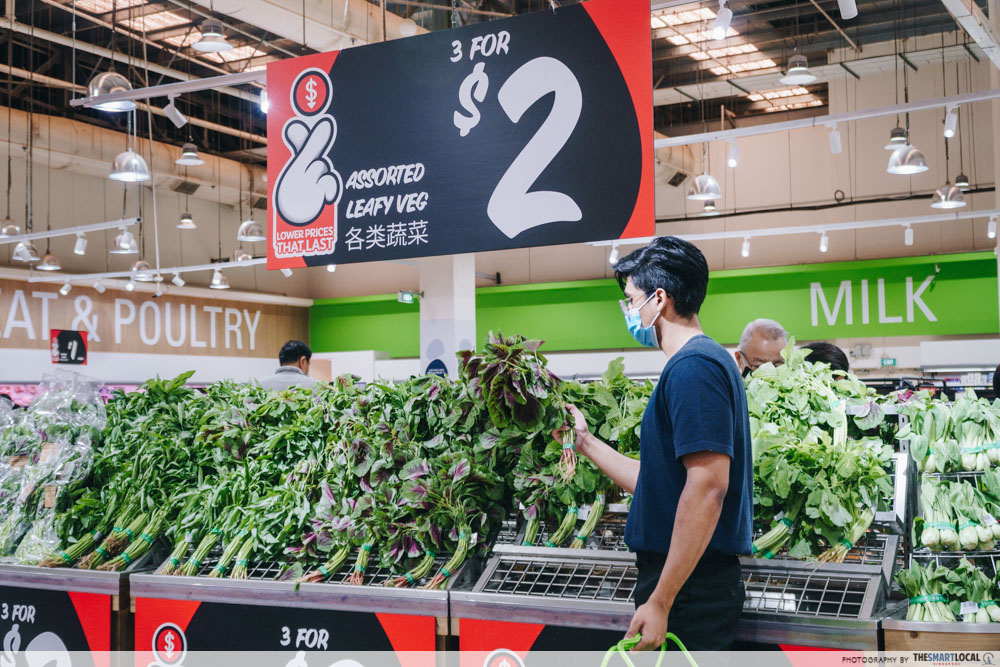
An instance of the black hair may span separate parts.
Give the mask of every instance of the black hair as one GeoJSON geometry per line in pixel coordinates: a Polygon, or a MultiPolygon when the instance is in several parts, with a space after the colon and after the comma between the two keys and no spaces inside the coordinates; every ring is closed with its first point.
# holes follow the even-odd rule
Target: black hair
{"type": "Polygon", "coordinates": [[[833,371],[838,371],[849,372],[849,361],[847,355],[839,347],[827,342],[814,342],[803,345],[801,349],[807,349],[811,351],[805,360],[814,363],[827,363],[833,371]]]}
{"type": "Polygon", "coordinates": [[[1000,398],[1000,365],[998,365],[995,371],[993,376],[992,383],[995,398],[1000,398]]]}
{"type": "Polygon", "coordinates": [[[634,285],[649,297],[660,287],[673,299],[675,312],[682,317],[691,317],[698,313],[706,295],[709,276],[708,264],[702,252],[693,244],[673,236],[664,236],[653,240],[650,244],[631,253],[618,261],[615,267],[615,276],[623,291],[627,280],[631,278],[634,285]]]}
{"type": "Polygon", "coordinates": [[[303,356],[309,361],[312,355],[311,349],[303,342],[299,340],[290,340],[284,344],[279,353],[279,363],[283,365],[296,364],[303,356]]]}

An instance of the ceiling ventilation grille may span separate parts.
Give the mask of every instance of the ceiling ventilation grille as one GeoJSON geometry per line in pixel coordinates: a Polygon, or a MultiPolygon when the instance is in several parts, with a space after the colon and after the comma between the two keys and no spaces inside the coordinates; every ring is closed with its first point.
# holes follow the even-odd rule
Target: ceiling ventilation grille
{"type": "Polygon", "coordinates": [[[200,185],[196,183],[181,180],[176,182],[172,187],[172,190],[178,193],[186,195],[192,195],[199,189],[200,185]]]}

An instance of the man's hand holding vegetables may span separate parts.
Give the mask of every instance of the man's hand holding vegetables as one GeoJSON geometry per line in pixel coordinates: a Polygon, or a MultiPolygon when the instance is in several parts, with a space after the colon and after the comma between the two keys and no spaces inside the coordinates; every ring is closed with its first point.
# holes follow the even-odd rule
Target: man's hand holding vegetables
{"type": "Polygon", "coordinates": [[[692,650],[725,650],[732,644],[742,608],[744,593],[738,556],[750,552],[752,512],[752,478],[749,422],[744,385],[735,362],[723,348],[702,333],[697,314],[707,290],[708,264],[695,246],[673,237],[664,237],[618,261],[616,275],[627,299],[620,302],[630,331],[641,345],[661,348],[668,360],[644,414],[640,436],[641,463],[621,454],[589,432],[584,416],[573,405],[568,408],[573,418],[578,452],[590,459],[625,490],[634,494],[626,531],[626,541],[637,554],[638,578],[635,594],[636,611],[626,636],[643,635],[635,650],[657,649],[664,641],[668,628],[692,650]]]}

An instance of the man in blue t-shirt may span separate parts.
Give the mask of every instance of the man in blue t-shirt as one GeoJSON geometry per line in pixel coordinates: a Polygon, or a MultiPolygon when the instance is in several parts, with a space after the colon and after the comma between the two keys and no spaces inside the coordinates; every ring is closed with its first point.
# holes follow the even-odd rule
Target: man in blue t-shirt
{"type": "Polygon", "coordinates": [[[626,529],[626,542],[635,553],[639,572],[634,601],[637,608],[626,636],[643,635],[638,649],[659,648],[668,630],[678,636],[691,650],[725,650],[731,647],[745,598],[738,555],[750,553],[752,513],[752,460],[745,388],[737,366],[725,349],[702,333],[698,313],[706,294],[709,274],[706,259],[694,245],[674,237],[661,237],[617,262],[616,275],[626,297],[621,303],[628,329],[640,344],[662,350],[668,360],[647,406],[641,426],[640,461],[625,457],[590,433],[581,413],[574,407],[569,408],[575,419],[577,448],[625,490],[634,494],[626,529]]]}

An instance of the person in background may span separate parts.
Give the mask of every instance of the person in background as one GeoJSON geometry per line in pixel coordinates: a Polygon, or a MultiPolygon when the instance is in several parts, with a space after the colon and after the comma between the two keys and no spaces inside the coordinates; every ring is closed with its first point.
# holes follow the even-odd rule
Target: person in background
{"type": "Polygon", "coordinates": [[[567,408],[574,419],[577,448],[623,489],[634,494],[626,526],[625,541],[636,554],[638,573],[634,596],[636,608],[626,638],[641,634],[638,651],[660,647],[669,629],[692,650],[727,650],[733,642],[745,598],[739,555],[750,553],[753,502],[750,428],[744,383],[730,353],[702,332],[698,314],[706,295],[709,275],[706,259],[697,247],[676,237],[661,237],[617,262],[615,275],[626,297],[620,304],[630,333],[641,345],[662,350],[666,363],[642,418],[639,461],[622,455],[591,433],[581,412],[574,405],[567,408]]]}
{"type": "Polygon", "coordinates": [[[284,344],[279,353],[279,360],[280,366],[274,374],[259,381],[262,387],[269,390],[282,390],[297,385],[310,388],[319,383],[308,376],[312,353],[310,349],[304,342],[297,340],[290,340],[284,344]]]}
{"type": "Polygon", "coordinates": [[[787,334],[782,325],[773,320],[760,318],[750,322],[744,329],[735,355],[741,374],[745,377],[762,365],[769,362],[777,366],[785,363],[780,354],[787,344],[787,334]]]}
{"type": "Polygon", "coordinates": [[[841,371],[845,373],[849,373],[849,361],[847,355],[838,347],[830,343],[821,341],[805,344],[801,348],[811,350],[805,360],[814,363],[824,363],[829,365],[832,371],[841,371]]]}
{"type": "Polygon", "coordinates": [[[998,365],[995,370],[992,380],[992,385],[994,393],[994,398],[1000,398],[1000,365],[998,365]]]}

